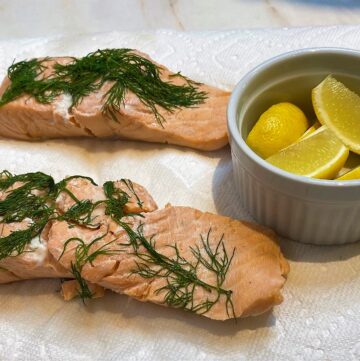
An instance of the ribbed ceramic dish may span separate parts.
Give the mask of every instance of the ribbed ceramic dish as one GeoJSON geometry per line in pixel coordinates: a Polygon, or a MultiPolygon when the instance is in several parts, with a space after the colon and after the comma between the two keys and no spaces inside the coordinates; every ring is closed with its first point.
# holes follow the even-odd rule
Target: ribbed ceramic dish
{"type": "Polygon", "coordinates": [[[228,126],[236,187],[243,204],[258,222],[273,228],[281,235],[300,242],[325,245],[350,243],[360,240],[360,180],[344,181],[317,180],[291,174],[271,165],[254,153],[246,144],[244,140],[259,117],[269,106],[282,101],[289,101],[302,108],[310,119],[315,119],[311,101],[311,90],[328,75],[332,74],[360,95],[360,52],[347,49],[329,48],[315,48],[295,51],[273,58],[259,66],[243,77],[232,93],[228,108],[228,126]]]}

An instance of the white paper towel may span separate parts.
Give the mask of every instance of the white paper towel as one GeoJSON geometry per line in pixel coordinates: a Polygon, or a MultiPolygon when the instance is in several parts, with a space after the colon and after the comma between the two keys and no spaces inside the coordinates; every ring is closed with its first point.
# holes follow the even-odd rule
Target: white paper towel
{"type": "MultiPolygon", "coordinates": [[[[232,322],[216,322],[177,310],[142,303],[109,292],[105,298],[92,301],[85,307],[80,301],[65,303],[58,294],[59,282],[55,280],[41,280],[2,285],[0,289],[0,360],[39,360],[43,361],[82,360],[255,360],[360,360],[360,244],[337,247],[318,247],[302,245],[282,239],[282,249],[291,262],[291,272],[284,290],[285,302],[271,313],[258,317],[232,322]]],[[[118,141],[62,140],[34,143],[6,140],[0,140],[0,169],[7,169],[16,173],[39,170],[52,174],[57,180],[67,175],[80,174],[91,176],[98,182],[126,177],[146,186],[161,207],[170,202],[175,205],[185,205],[242,219],[251,219],[235,194],[229,148],[210,153],[202,153],[178,147],[118,141]]],[[[317,46],[334,46],[360,49],[360,26],[339,27],[259,30],[197,33],[179,33],[165,30],[151,33],[113,33],[67,38],[60,37],[0,42],[0,77],[13,60],[46,55],[82,55],[98,48],[111,47],[127,47],[140,49],[175,71],[180,70],[191,78],[230,90],[245,73],[263,60],[289,50],[317,46]]]]}

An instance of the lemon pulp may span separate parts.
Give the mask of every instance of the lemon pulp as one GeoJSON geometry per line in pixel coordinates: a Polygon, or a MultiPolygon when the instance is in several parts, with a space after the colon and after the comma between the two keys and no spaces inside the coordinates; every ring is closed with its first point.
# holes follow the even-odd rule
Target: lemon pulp
{"type": "Polygon", "coordinates": [[[297,141],[297,142],[302,140],[306,138],[316,131],[316,129],[317,129],[321,126],[319,122],[317,120],[310,128],[306,130],[306,131],[297,141]]]}
{"type": "Polygon", "coordinates": [[[295,143],[266,159],[268,162],[286,171],[299,175],[316,178],[325,179],[333,179],[339,171],[344,165],[349,154],[349,151],[328,127],[322,126],[306,138],[299,142],[295,143]]]}
{"type": "Polygon", "coordinates": [[[358,154],[360,154],[360,97],[349,89],[343,84],[331,76],[329,76],[312,90],[312,100],[315,112],[321,124],[328,126],[335,134],[349,149],[358,154]]]}
{"type": "Polygon", "coordinates": [[[360,179],[360,166],[358,166],[358,167],[342,175],[341,177],[337,178],[337,180],[353,180],[360,179]]]}

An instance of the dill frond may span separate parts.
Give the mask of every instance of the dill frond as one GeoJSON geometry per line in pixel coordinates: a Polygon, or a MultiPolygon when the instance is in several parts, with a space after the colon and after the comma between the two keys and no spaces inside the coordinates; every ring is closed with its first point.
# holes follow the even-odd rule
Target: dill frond
{"type": "Polygon", "coordinates": [[[9,256],[15,256],[24,252],[26,245],[30,243],[32,239],[40,234],[54,212],[54,206],[51,201],[54,194],[55,185],[53,178],[41,172],[23,174],[21,175],[13,175],[7,171],[0,172],[0,190],[6,193],[4,199],[0,201],[0,215],[1,219],[0,223],[7,224],[15,222],[20,222],[26,219],[30,219],[31,223],[27,229],[23,230],[14,231],[7,236],[0,238],[0,260],[9,256]]]}
{"type": "Polygon", "coordinates": [[[141,208],[143,207],[143,203],[135,191],[132,181],[129,179],[121,179],[120,182],[121,182],[126,185],[126,186],[130,192],[130,193],[134,195],[137,201],[137,205],[141,208]]]}
{"type": "Polygon", "coordinates": [[[108,181],[103,184],[104,192],[106,196],[106,209],[105,214],[111,216],[114,220],[119,220],[126,215],[124,208],[128,202],[130,198],[128,194],[120,189],[115,187],[114,182],[108,181]]]}
{"type": "Polygon", "coordinates": [[[56,96],[66,91],[67,85],[60,80],[52,77],[44,77],[44,72],[47,67],[43,64],[50,59],[46,58],[41,60],[36,59],[32,59],[28,61],[22,61],[12,64],[9,68],[7,73],[8,77],[11,82],[10,84],[3,94],[0,100],[0,106],[10,102],[25,94],[35,98],[40,103],[49,103],[53,101],[56,96]]]}
{"type": "Polygon", "coordinates": [[[118,250],[110,249],[105,248],[117,240],[111,241],[103,245],[94,251],[90,252],[91,247],[101,240],[107,235],[105,233],[87,244],[80,238],[76,237],[71,238],[66,241],[62,252],[59,258],[60,261],[66,251],[68,245],[73,242],[77,243],[75,250],[75,262],[71,262],[71,270],[74,277],[77,281],[79,285],[80,289],[78,293],[83,302],[87,299],[91,299],[93,295],[90,290],[87,283],[83,278],[81,274],[83,267],[89,262],[92,266],[94,260],[100,255],[109,255],[116,254],[122,251],[118,250]]]}
{"type": "Polygon", "coordinates": [[[195,260],[191,262],[181,256],[178,248],[176,244],[167,246],[174,249],[175,255],[172,259],[157,252],[155,248],[155,244],[153,239],[148,240],[143,234],[143,224],[140,224],[137,230],[137,239],[141,245],[145,248],[146,252],[140,252],[138,247],[134,248],[134,254],[141,260],[136,263],[137,268],[133,272],[145,278],[164,278],[167,284],[156,291],[157,294],[164,293],[164,303],[175,308],[179,308],[199,314],[203,314],[207,312],[223,297],[225,298],[225,306],[228,317],[235,317],[234,309],[231,297],[233,292],[222,287],[233,258],[235,250],[235,248],[229,258],[222,236],[213,250],[210,245],[210,238],[211,230],[210,228],[205,238],[201,234],[201,249],[198,245],[190,248],[195,260]],[[199,265],[203,265],[207,270],[216,276],[216,284],[210,284],[201,279],[198,270],[199,265]],[[197,302],[195,301],[194,294],[197,288],[201,288],[213,296],[197,302]]]}

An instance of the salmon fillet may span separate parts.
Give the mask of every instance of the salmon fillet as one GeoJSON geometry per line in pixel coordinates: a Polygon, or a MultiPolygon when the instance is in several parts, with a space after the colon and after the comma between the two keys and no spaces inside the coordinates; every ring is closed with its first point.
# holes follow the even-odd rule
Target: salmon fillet
{"type": "Polygon", "coordinates": [[[281,290],[285,282],[289,269],[288,263],[283,256],[277,243],[275,234],[265,227],[208,213],[187,207],[170,207],[144,214],[143,217],[134,217],[123,219],[134,232],[140,232],[153,246],[158,256],[164,257],[167,264],[179,263],[184,270],[194,270],[198,283],[189,283],[186,287],[185,277],[160,266],[143,244],[139,244],[138,249],[133,248],[127,231],[108,217],[103,217],[98,230],[79,226],[70,227],[65,221],[55,221],[49,232],[49,251],[64,268],[70,269],[72,263],[76,262],[77,241],[66,243],[69,238],[81,239],[87,246],[96,239],[89,250],[89,255],[100,249],[107,249],[110,254],[100,254],[90,263],[86,263],[82,269],[82,277],[86,280],[112,290],[135,298],[141,301],[150,301],[158,304],[183,308],[216,320],[224,320],[234,317],[243,317],[262,313],[282,302],[281,290]],[[178,287],[183,282],[184,287],[178,287]]]}
{"type": "MultiPolygon", "coordinates": [[[[154,115],[134,93],[127,92],[120,111],[115,113],[116,120],[103,114],[104,97],[113,83],[106,82],[99,91],[91,93],[83,98],[80,103],[70,109],[72,101],[70,94],[63,94],[59,96],[50,104],[41,104],[26,94],[0,107],[0,135],[7,138],[33,140],[54,138],[77,137],[108,138],[141,140],[146,142],[167,143],[189,147],[201,150],[213,150],[221,148],[227,144],[226,108],[229,97],[229,93],[207,85],[199,85],[197,90],[207,92],[207,98],[205,102],[193,108],[181,108],[170,112],[158,107],[159,114],[165,119],[163,126],[157,121],[154,115]]],[[[174,73],[162,65],[161,80],[178,85],[184,85],[187,81],[180,77],[173,77],[174,73]]],[[[70,58],[61,57],[48,60],[44,64],[48,69],[44,75],[51,73],[52,66],[56,62],[62,64],[70,62],[70,58]]],[[[7,76],[3,81],[0,90],[1,97],[10,84],[10,80],[7,76]]],[[[151,60],[146,54],[134,51],[134,53],[151,60]]]]}
{"type": "MultiPolygon", "coordinates": [[[[51,220],[44,228],[39,237],[35,237],[30,244],[26,245],[24,252],[18,255],[4,258],[0,260],[0,283],[5,283],[27,279],[40,278],[72,278],[73,276],[69,270],[61,266],[48,250],[48,233],[51,226],[51,220]]],[[[77,177],[72,177],[65,181],[64,190],[58,196],[56,201],[57,209],[60,214],[65,214],[76,202],[73,197],[77,198],[78,201],[89,200],[95,203],[106,199],[103,187],[93,184],[89,178],[77,177]]],[[[129,180],[123,179],[114,183],[115,189],[120,189],[129,196],[128,201],[124,209],[126,213],[138,213],[156,210],[157,206],[150,194],[140,185],[132,182],[129,180]]],[[[25,219],[21,222],[3,223],[0,224],[0,238],[6,237],[13,232],[27,229],[32,223],[32,219],[25,219]]],[[[6,200],[7,196],[11,191],[19,187],[24,183],[16,182],[9,188],[0,192],[0,202],[6,200]]],[[[92,213],[92,222],[96,223],[96,217],[105,215],[105,207],[101,204],[92,213]]],[[[76,291],[76,287],[70,292],[68,285],[65,294],[67,298],[71,292],[76,291]]],[[[99,286],[95,286],[94,290],[99,291],[99,286]]]]}
{"type": "MultiPolygon", "coordinates": [[[[0,181],[0,211],[2,216],[0,224],[0,238],[2,242],[15,232],[29,229],[36,224],[31,218],[23,217],[16,221],[23,209],[16,207],[18,202],[26,207],[41,200],[39,204],[43,207],[45,198],[51,212],[40,235],[25,244],[25,250],[0,259],[0,284],[24,279],[54,277],[71,279],[62,283],[62,294],[67,301],[79,295],[84,298],[102,297],[105,288],[141,300],[187,310],[218,320],[261,314],[282,302],[281,290],[285,282],[289,267],[278,246],[274,232],[264,227],[197,210],[192,208],[168,206],[160,210],[145,188],[128,180],[105,182],[103,186],[96,185],[90,178],[78,176],[69,177],[55,184],[50,176],[40,173],[31,173],[14,178],[11,174],[3,172],[0,181]]],[[[4,256],[8,243],[1,243],[0,253],[4,256]]]]}

